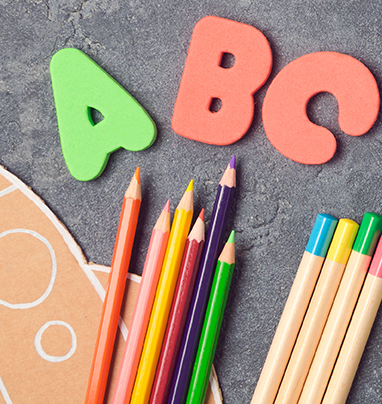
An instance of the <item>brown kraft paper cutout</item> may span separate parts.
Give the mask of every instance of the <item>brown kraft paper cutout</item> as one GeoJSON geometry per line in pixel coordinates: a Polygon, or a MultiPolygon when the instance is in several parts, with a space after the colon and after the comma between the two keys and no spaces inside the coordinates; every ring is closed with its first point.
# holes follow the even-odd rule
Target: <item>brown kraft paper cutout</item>
{"type": "MultiPolygon", "coordinates": [[[[0,166],[0,317],[1,321],[0,336],[0,404],[66,403],[75,404],[84,402],[88,379],[108,276],[110,268],[87,263],[80,249],[70,234],[38,196],[16,177],[0,166]]],[[[105,402],[110,402],[139,285],[140,276],[129,274],[128,276],[120,326],[116,339],[107,395],[105,402]]],[[[222,402],[216,374],[213,370],[205,403],[218,404],[222,402]]]]}

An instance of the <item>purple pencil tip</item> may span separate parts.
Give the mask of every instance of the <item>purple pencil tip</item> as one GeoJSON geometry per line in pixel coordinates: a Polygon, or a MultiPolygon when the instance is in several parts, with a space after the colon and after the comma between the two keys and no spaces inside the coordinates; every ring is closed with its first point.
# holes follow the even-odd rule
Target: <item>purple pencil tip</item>
{"type": "Polygon", "coordinates": [[[234,154],[230,161],[230,167],[231,169],[235,169],[236,167],[236,157],[234,154]]]}

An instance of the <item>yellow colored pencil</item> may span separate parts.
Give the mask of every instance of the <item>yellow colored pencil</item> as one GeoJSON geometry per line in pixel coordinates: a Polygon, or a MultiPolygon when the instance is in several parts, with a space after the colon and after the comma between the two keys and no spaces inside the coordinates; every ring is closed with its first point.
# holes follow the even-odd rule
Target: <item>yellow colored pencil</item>
{"type": "Polygon", "coordinates": [[[149,402],[150,395],[153,383],[168,319],[179,271],[185,245],[190,228],[193,214],[193,181],[191,181],[176,209],[171,229],[168,243],[160,277],[147,332],[130,403],[133,404],[144,404],[149,402]]]}

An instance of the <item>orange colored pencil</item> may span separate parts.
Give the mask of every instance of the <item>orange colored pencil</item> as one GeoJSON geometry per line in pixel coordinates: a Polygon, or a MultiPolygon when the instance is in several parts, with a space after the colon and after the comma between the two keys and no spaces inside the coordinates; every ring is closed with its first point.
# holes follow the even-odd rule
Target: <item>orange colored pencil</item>
{"type": "Polygon", "coordinates": [[[104,302],[101,317],[91,368],[85,400],[85,404],[102,404],[104,398],[113,348],[124,292],[126,280],[137,224],[141,201],[140,168],[138,167],[124,196],[119,224],[115,244],[108,283],[104,302]]]}
{"type": "Polygon", "coordinates": [[[119,371],[117,382],[113,396],[112,403],[120,403],[129,402],[133,387],[137,371],[147,329],[164,258],[168,242],[170,230],[170,201],[167,202],[156,223],[152,232],[141,280],[129,330],[119,371]]]}

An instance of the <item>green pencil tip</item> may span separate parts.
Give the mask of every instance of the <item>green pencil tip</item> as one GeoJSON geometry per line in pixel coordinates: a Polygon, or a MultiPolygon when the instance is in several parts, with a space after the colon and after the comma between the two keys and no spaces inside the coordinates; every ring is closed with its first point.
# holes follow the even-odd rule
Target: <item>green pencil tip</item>
{"type": "Polygon", "coordinates": [[[233,229],[231,232],[228,240],[227,243],[231,244],[235,242],[235,232],[233,229]]]}

